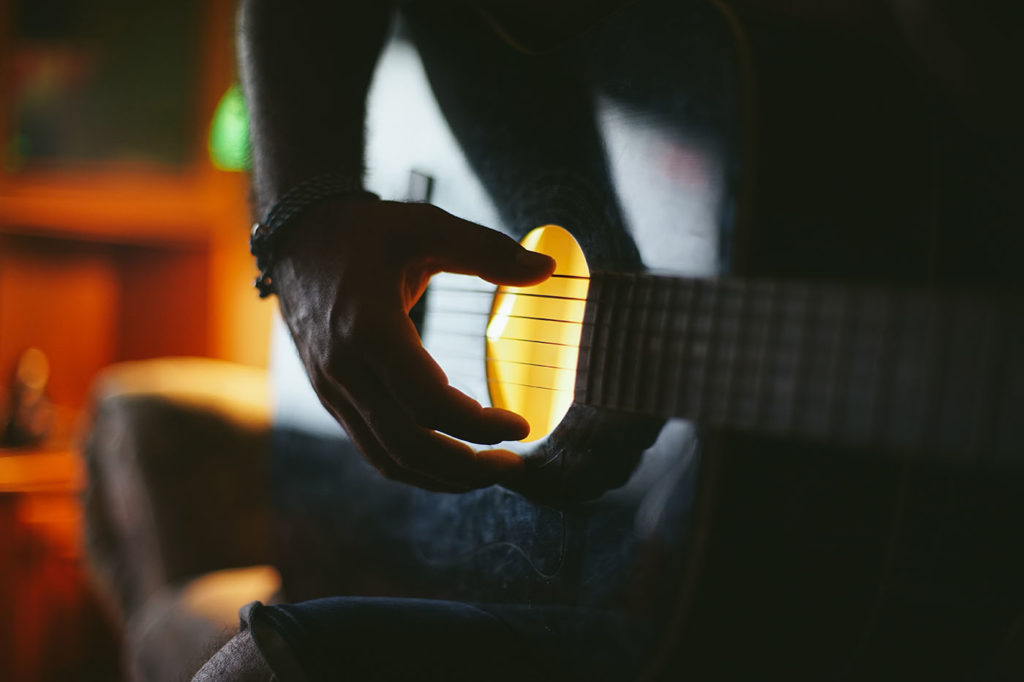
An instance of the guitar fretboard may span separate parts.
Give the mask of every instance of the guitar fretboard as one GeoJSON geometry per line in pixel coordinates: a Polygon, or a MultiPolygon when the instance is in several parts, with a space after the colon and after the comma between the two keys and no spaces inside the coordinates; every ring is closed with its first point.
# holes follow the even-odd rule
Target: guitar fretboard
{"type": "Polygon", "coordinates": [[[1020,432],[1024,419],[1024,306],[1008,299],[799,282],[685,279],[644,275],[597,273],[591,279],[577,373],[575,401],[607,408],[689,419],[709,426],[783,435],[857,447],[958,456],[1016,457],[1024,446],[1020,432]]]}

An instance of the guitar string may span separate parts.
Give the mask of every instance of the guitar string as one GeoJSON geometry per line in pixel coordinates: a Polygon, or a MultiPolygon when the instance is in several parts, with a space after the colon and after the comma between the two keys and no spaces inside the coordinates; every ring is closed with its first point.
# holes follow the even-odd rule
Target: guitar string
{"type": "MultiPolygon", "coordinates": [[[[427,292],[476,294],[485,295],[492,298],[500,292],[495,289],[469,289],[457,287],[436,287],[432,284],[427,292]]],[[[554,299],[581,302],[588,302],[591,298],[585,298],[555,295],[556,294],[542,294],[523,292],[504,291],[500,294],[508,296],[554,299]]]]}
{"type": "MultiPolygon", "coordinates": [[[[553,387],[522,384],[515,382],[486,379],[486,370],[481,371],[487,362],[498,362],[515,365],[524,365],[547,369],[566,371],[574,371],[567,367],[524,362],[520,361],[506,360],[499,358],[489,358],[477,356],[453,355],[449,353],[435,353],[434,357],[443,364],[449,364],[449,369],[451,376],[463,381],[485,381],[490,384],[500,384],[517,385],[548,390],[560,390],[568,392],[573,389],[558,389],[553,387]],[[459,361],[464,362],[469,361],[479,363],[473,371],[452,371],[451,365],[459,361]]],[[[710,355],[705,352],[696,354],[700,356],[697,360],[697,364],[708,361],[710,355]]],[[[619,344],[609,344],[607,348],[617,347],[619,344]]]]}
{"type": "Polygon", "coordinates": [[[505,359],[496,357],[488,357],[481,355],[475,355],[455,354],[451,352],[439,352],[431,355],[436,359],[447,359],[453,361],[481,363],[501,363],[530,366],[539,368],[569,371],[574,371],[574,368],[547,364],[505,359]]]}
{"type": "MultiPolygon", "coordinates": [[[[567,367],[502,359],[477,356],[454,355],[448,352],[440,352],[433,355],[443,365],[448,365],[448,369],[451,376],[459,380],[478,381],[485,380],[486,370],[486,363],[491,362],[519,365],[533,366],[539,368],[566,371],[574,371],[567,367]],[[476,367],[471,371],[461,370],[455,371],[452,366],[458,362],[468,362],[476,363],[476,367]]],[[[708,359],[706,353],[697,353],[700,357],[696,358],[698,364],[704,362],[708,359]]],[[[488,383],[519,385],[514,382],[506,382],[494,380],[487,380],[488,383]]],[[[528,385],[532,387],[550,390],[559,390],[551,387],[528,385]]],[[[617,347],[619,344],[610,344],[607,348],[617,347]]]]}
{"type": "MultiPolygon", "coordinates": [[[[534,367],[541,369],[547,369],[576,372],[579,368],[572,368],[559,365],[554,365],[502,358],[460,354],[456,355],[449,352],[434,352],[432,354],[435,360],[441,361],[442,365],[455,362],[494,363],[502,363],[508,365],[534,367]]],[[[565,344],[534,339],[528,339],[512,337],[502,337],[501,341],[511,341],[558,346],[579,351],[584,349],[601,347],[601,344],[565,344]]],[[[448,336],[458,336],[477,340],[481,338],[480,334],[445,331],[435,332],[435,333],[448,336]]],[[[477,374],[473,374],[474,379],[479,378],[477,374]]],[[[612,348],[614,344],[607,347],[612,348]]]]}
{"type": "MultiPolygon", "coordinates": [[[[583,320],[575,320],[524,315],[506,314],[501,316],[507,319],[519,319],[577,325],[584,327],[592,327],[596,329],[603,329],[615,326],[609,323],[590,322],[583,320]]],[[[488,318],[493,316],[491,312],[454,309],[431,310],[431,315],[442,315],[466,319],[471,318],[488,318]]],[[[641,306],[631,306],[631,310],[661,312],[676,310],[681,313],[685,311],[679,306],[641,306]]],[[[767,308],[763,311],[756,311],[743,315],[744,319],[754,316],[767,315],[767,308]]],[[[733,316],[719,316],[726,321],[731,320],[733,316]]],[[[466,335],[483,335],[483,333],[475,334],[466,332],[466,335]]],[[[449,333],[443,329],[436,333],[449,333]]]]}
{"type": "MultiPolygon", "coordinates": [[[[504,336],[499,340],[541,344],[576,349],[587,350],[595,348],[607,348],[617,347],[619,343],[582,343],[574,344],[515,337],[508,337],[504,336]]],[[[483,342],[487,339],[483,332],[467,332],[441,329],[428,332],[431,336],[439,335],[446,336],[452,336],[475,340],[483,342]]],[[[602,328],[612,328],[614,325],[602,325],[602,328]]]]}
{"type": "Polygon", "coordinates": [[[565,393],[574,392],[574,389],[566,389],[543,386],[507,381],[488,380],[487,383],[491,384],[513,386],[543,390],[554,392],[565,393]]]}
{"type": "MultiPolygon", "coordinates": [[[[469,356],[462,354],[455,355],[449,352],[442,351],[433,353],[435,358],[443,362],[464,362],[469,361],[477,363],[498,362],[513,365],[533,366],[539,368],[566,371],[574,371],[570,368],[558,365],[552,365],[507,359],[495,357],[489,358],[477,355],[469,356]]],[[[554,346],[581,351],[597,348],[612,349],[621,345],[617,343],[588,343],[568,344],[550,341],[512,337],[503,337],[502,340],[554,346]]],[[[484,338],[480,332],[461,332],[443,329],[431,333],[435,335],[460,337],[480,341],[484,338]]],[[[475,372],[471,375],[475,381],[480,379],[479,372],[475,372]]],[[[549,390],[556,390],[549,387],[539,387],[535,388],[545,388],[549,390]]],[[[462,372],[463,377],[468,373],[462,372]]],[[[493,383],[505,383],[494,381],[493,383]]]]}
{"type": "MultiPolygon", "coordinates": [[[[524,292],[499,292],[495,289],[469,289],[431,286],[428,292],[449,293],[462,293],[486,295],[492,298],[496,297],[499,293],[504,296],[508,296],[562,300],[587,304],[598,304],[607,297],[601,294],[584,297],[574,297],[549,294],[539,294],[524,292]]],[[[469,316],[491,316],[491,311],[475,310],[466,310],[454,308],[439,308],[431,307],[430,314],[462,315],[469,316]]],[[[529,316],[507,315],[511,318],[534,319],[575,324],[582,324],[587,326],[595,324],[575,320],[551,318],[533,318],[529,316]]],[[[679,308],[679,306],[656,304],[631,306],[637,310],[660,311],[667,309],[679,308]]]]}
{"type": "MultiPolygon", "coordinates": [[[[499,316],[506,319],[520,319],[540,321],[579,325],[589,325],[594,323],[586,323],[581,320],[572,320],[524,315],[503,314],[499,316]]],[[[441,308],[441,309],[431,309],[431,315],[444,315],[464,317],[490,317],[493,315],[488,312],[441,308]]]]}
{"type": "MultiPolygon", "coordinates": [[[[439,285],[435,283],[428,289],[430,293],[447,293],[480,295],[492,298],[499,293],[505,296],[559,300],[588,303],[594,301],[599,301],[601,297],[576,297],[534,293],[530,292],[498,291],[498,287],[484,287],[476,288],[439,285]]],[[[496,358],[435,353],[435,358],[442,361],[451,360],[482,362],[500,362],[520,366],[526,366],[565,371],[572,371],[567,367],[496,358]]],[[[431,314],[481,318],[490,317],[491,313],[482,311],[470,311],[447,308],[432,309],[431,314]]],[[[584,348],[584,344],[565,344],[534,339],[523,339],[505,336],[503,340],[559,346],[578,350],[584,348]]],[[[508,315],[512,319],[525,319],[573,324],[582,326],[593,324],[575,320],[567,320],[521,315],[508,315]]],[[[488,379],[487,384],[506,385],[513,385],[544,390],[567,392],[572,389],[564,389],[488,379]]],[[[482,337],[479,333],[463,333],[446,330],[432,333],[446,335],[478,339],[482,337]]],[[[589,280],[589,277],[554,274],[552,278],[583,280],[589,280]]],[[[485,378],[477,372],[470,377],[475,381],[485,378]]],[[[464,373],[459,374],[464,377],[464,373]]]]}
{"type": "MultiPolygon", "coordinates": [[[[478,287],[459,286],[440,284],[435,282],[430,284],[427,290],[429,292],[457,293],[478,294],[492,296],[496,295],[500,286],[504,286],[507,290],[501,293],[508,295],[515,295],[583,301],[588,299],[575,297],[550,294],[541,294],[522,291],[506,291],[510,288],[525,288],[530,289],[544,286],[543,282],[536,285],[527,285],[520,287],[513,285],[497,285],[478,287]]],[[[561,279],[591,281],[590,277],[566,275],[551,275],[548,279],[561,279]]]]}
{"type": "MultiPolygon", "coordinates": [[[[503,336],[500,340],[507,341],[512,341],[541,344],[573,349],[582,347],[580,344],[565,343],[535,339],[531,339],[515,337],[507,337],[503,336]]],[[[429,334],[433,335],[456,336],[460,337],[477,339],[482,341],[486,338],[482,333],[464,332],[445,330],[438,330],[429,334]]]]}
{"type": "MultiPolygon", "coordinates": [[[[455,308],[431,308],[430,314],[469,318],[489,317],[493,314],[489,311],[477,310],[467,310],[455,308]]],[[[525,319],[579,325],[598,329],[607,328],[609,325],[577,320],[521,315],[505,315],[510,319],[525,319]]],[[[598,304],[606,298],[602,295],[585,298],[567,297],[516,292],[505,292],[504,295],[511,296],[550,298],[598,304]]],[[[645,311],[661,312],[675,310],[684,313],[683,306],[677,305],[652,304],[646,305],[631,306],[638,311],[645,311]]],[[[761,307],[755,307],[744,314],[744,317],[767,315],[770,307],[766,303],[761,307]]],[[[798,312],[802,309],[798,302],[794,302],[789,308],[793,311],[798,312]]],[[[494,291],[480,290],[469,293],[487,293],[492,296],[496,295],[494,291]]],[[[456,291],[451,289],[442,288],[437,291],[446,292],[456,291]]]]}
{"type": "MultiPolygon", "coordinates": [[[[554,370],[571,371],[568,367],[497,358],[454,356],[441,353],[434,355],[443,362],[447,356],[448,360],[472,361],[477,363],[500,362],[507,364],[529,366],[554,370]]],[[[614,343],[585,343],[567,344],[550,341],[503,336],[502,340],[558,346],[581,351],[603,347],[607,350],[618,345],[614,343]]],[[[520,319],[579,325],[581,328],[591,326],[596,329],[611,328],[610,321],[602,324],[577,320],[568,320],[525,315],[507,315],[511,319],[520,319]]],[[[599,302],[604,298],[601,294],[585,298],[567,297],[519,292],[500,292],[507,296],[538,298],[550,298],[588,303],[599,302]]],[[[490,312],[440,308],[432,311],[433,314],[470,318],[491,317],[490,312]]],[[[478,288],[470,289],[441,286],[433,286],[431,291],[483,294],[493,297],[498,293],[496,288],[478,288]]],[[[435,335],[454,336],[480,340],[484,337],[481,332],[460,332],[442,329],[431,333],[435,335]]],[[[636,307],[646,310],[664,311],[678,309],[683,313],[683,307],[670,305],[642,305],[636,307]]],[[[514,382],[489,381],[487,383],[518,385],[514,382]]],[[[549,387],[523,385],[529,387],[549,390],[559,390],[549,387]]],[[[474,375],[474,379],[479,379],[478,375],[474,375]]]]}
{"type": "MultiPolygon", "coordinates": [[[[463,356],[457,358],[440,352],[437,357],[443,360],[445,357],[464,361],[471,360],[477,363],[477,370],[470,372],[451,373],[456,380],[470,381],[468,380],[479,381],[484,380],[489,385],[507,385],[542,390],[568,392],[572,392],[573,389],[559,389],[555,387],[524,383],[486,379],[480,370],[485,368],[488,362],[500,362],[515,365],[523,365],[556,370],[569,371],[568,367],[494,358],[467,357],[463,356]]],[[[744,299],[754,294],[761,304],[756,306],[756,312],[748,309],[741,315],[734,315],[735,319],[746,318],[750,322],[749,316],[753,312],[762,317],[774,317],[771,312],[773,307],[771,304],[777,296],[778,291],[772,296],[768,296],[766,301],[755,289],[745,288],[737,293],[746,308],[752,302],[744,299]]],[[[534,339],[508,339],[514,341],[554,345],[570,348],[577,348],[581,351],[594,348],[603,348],[607,350],[619,347],[625,348],[626,344],[612,342],[598,343],[561,344],[554,342],[547,342],[534,339]]],[[[783,304],[782,310],[776,311],[787,318],[793,315],[798,315],[806,325],[806,307],[795,300],[791,306],[788,300],[783,304]]],[[[439,314],[471,316],[476,318],[488,316],[490,314],[480,311],[473,311],[446,309],[435,311],[439,314]]],[[[468,333],[453,332],[442,330],[436,333],[459,336],[481,341],[483,336],[480,332],[468,333]]],[[[681,313],[685,311],[681,306],[665,305],[640,306],[647,309],[670,310],[677,310],[681,313]]],[[[598,329],[611,327],[611,325],[599,325],[571,320],[551,320],[555,322],[570,323],[584,325],[594,325],[598,329]]],[[[603,296],[599,294],[594,297],[569,299],[588,303],[602,300],[603,296]]],[[[549,296],[530,294],[523,292],[506,292],[510,295],[529,297],[549,298],[549,296]]],[[[925,299],[934,305],[944,303],[945,297],[925,296],[925,299]]],[[[844,302],[852,293],[840,291],[835,299],[836,302],[844,302]]],[[[695,327],[691,333],[700,331],[702,315],[694,317],[695,327]]],[[[494,295],[495,290],[474,290],[470,293],[494,295]]],[[[541,318],[515,315],[509,317],[539,320],[550,320],[549,318],[541,318]]],[[[705,352],[698,355],[705,356],[698,362],[706,362],[708,358],[705,352]]],[[[796,287],[795,291],[805,291],[800,287],[796,287]]],[[[884,329],[875,331],[884,335],[884,329]]],[[[770,320],[765,319],[765,323],[770,325],[770,320]]],[[[836,320],[835,324],[841,324],[841,320],[836,320]]],[[[719,289],[719,295],[726,292],[719,289]]],[[[438,287],[437,289],[445,290],[445,287],[438,287]]],[[[758,364],[763,364],[763,357],[758,364]]],[[[709,315],[711,311],[706,311],[709,315]]],[[[674,344],[670,343],[670,347],[674,344]]],[[[706,367],[705,371],[709,371],[706,367]]]]}

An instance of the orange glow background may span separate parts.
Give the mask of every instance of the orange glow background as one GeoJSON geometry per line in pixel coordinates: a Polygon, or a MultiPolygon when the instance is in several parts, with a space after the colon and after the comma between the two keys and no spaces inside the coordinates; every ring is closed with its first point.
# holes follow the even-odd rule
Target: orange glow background
{"type": "MultiPolygon", "coordinates": [[[[0,450],[0,680],[71,679],[118,679],[116,637],[95,604],[83,563],[78,496],[84,481],[76,449],[92,382],[99,369],[119,361],[182,355],[217,358],[259,367],[266,365],[273,304],[258,299],[251,284],[256,271],[247,250],[249,217],[246,177],[214,169],[207,156],[208,125],[219,98],[235,79],[233,34],[234,0],[197,2],[196,55],[187,98],[183,163],[164,165],[148,160],[121,158],[22,165],[12,160],[11,145],[15,143],[13,105],[26,59],[48,51],[64,59],[61,46],[24,44],[14,32],[19,1],[0,0],[0,269],[0,407],[6,402],[17,357],[30,346],[41,349],[49,359],[50,377],[46,393],[54,408],[54,425],[44,443],[0,450]]],[[[51,5],[90,9],[103,3],[55,3],[51,5]]]]}
{"type": "MultiPolygon", "coordinates": [[[[182,168],[163,169],[150,163],[117,162],[48,167],[0,174],[0,382],[4,382],[15,358],[28,346],[38,346],[49,356],[51,367],[50,397],[57,403],[80,408],[93,372],[110,362],[173,354],[192,354],[265,365],[271,305],[260,304],[250,286],[255,270],[246,248],[249,220],[246,179],[241,175],[216,170],[206,156],[207,126],[217,102],[235,76],[232,39],[233,1],[203,2],[202,60],[193,101],[198,104],[188,161],[182,168]]],[[[0,110],[0,131],[10,128],[8,106],[0,110]]],[[[10,36],[0,35],[0,50],[13,51],[10,36]]],[[[1,1],[2,13],[11,14],[11,2],[1,1]]],[[[12,24],[0,17],[0,27],[12,24]]]]}

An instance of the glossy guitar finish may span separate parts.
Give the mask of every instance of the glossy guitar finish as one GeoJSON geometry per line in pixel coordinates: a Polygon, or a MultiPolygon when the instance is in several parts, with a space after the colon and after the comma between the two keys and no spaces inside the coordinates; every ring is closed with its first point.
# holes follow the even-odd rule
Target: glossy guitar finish
{"type": "MultiPolygon", "coordinates": [[[[436,495],[379,480],[351,453],[282,432],[277,457],[278,499],[289,555],[303,558],[283,567],[292,600],[339,593],[382,594],[524,604],[543,616],[551,606],[625,615],[628,625],[613,656],[639,678],[746,679],[756,675],[849,679],[906,676],[924,679],[960,679],[1006,656],[1022,603],[1017,529],[1024,517],[1018,479],[983,455],[951,466],[859,448],[838,448],[710,430],[698,438],[692,425],[576,404],[549,438],[519,447],[533,469],[522,489],[543,505],[499,488],[458,496],[436,495]]],[[[645,3],[629,6],[589,32],[542,56],[513,51],[471,15],[413,4],[406,11],[408,26],[384,55],[371,98],[368,185],[387,198],[405,198],[410,169],[434,178],[433,202],[458,215],[521,236],[536,225],[560,223],[577,238],[593,271],[702,277],[721,275],[930,284],[948,277],[1014,281],[1005,253],[1014,246],[975,248],[965,264],[945,255],[953,218],[980,204],[982,189],[968,184],[957,198],[936,192],[936,181],[966,156],[1006,185],[1016,168],[971,147],[970,136],[927,92],[898,49],[886,43],[864,44],[859,36],[790,28],[705,3],[645,3]],[[410,39],[415,39],[432,91],[426,89],[410,39]]],[[[428,289],[422,337],[456,385],[486,402],[483,345],[492,292],[442,275],[428,289]]],[[[980,215],[973,225],[982,241],[997,237],[980,215]]]]}

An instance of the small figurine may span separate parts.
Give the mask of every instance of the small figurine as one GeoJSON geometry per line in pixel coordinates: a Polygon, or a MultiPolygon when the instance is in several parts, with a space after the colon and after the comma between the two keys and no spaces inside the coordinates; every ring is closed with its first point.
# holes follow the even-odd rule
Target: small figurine
{"type": "Polygon", "coordinates": [[[53,408],[45,393],[50,371],[49,362],[45,354],[37,348],[29,348],[21,354],[13,372],[6,406],[0,413],[3,419],[0,423],[0,446],[15,447],[31,445],[44,440],[49,433],[53,422],[53,408]]]}

